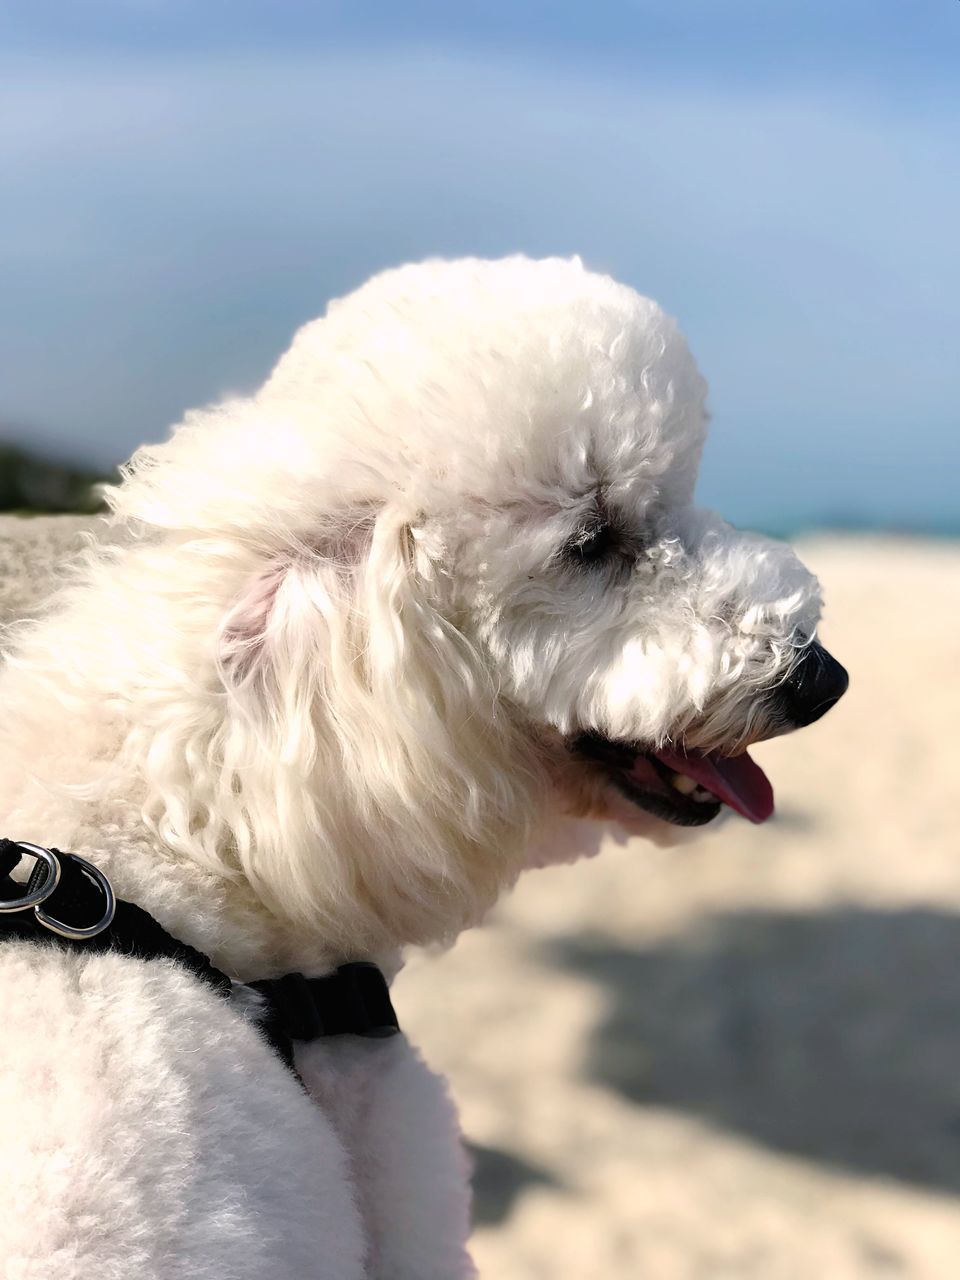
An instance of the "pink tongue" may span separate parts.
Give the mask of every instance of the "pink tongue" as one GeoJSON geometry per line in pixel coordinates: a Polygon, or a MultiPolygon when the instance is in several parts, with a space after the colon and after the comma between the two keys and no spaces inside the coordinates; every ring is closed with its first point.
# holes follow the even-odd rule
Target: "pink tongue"
{"type": "Polygon", "coordinates": [[[772,786],[763,771],[746,752],[736,756],[724,757],[715,752],[705,753],[665,749],[656,753],[657,759],[669,769],[692,778],[740,814],[756,824],[766,821],[775,810],[772,786]]]}

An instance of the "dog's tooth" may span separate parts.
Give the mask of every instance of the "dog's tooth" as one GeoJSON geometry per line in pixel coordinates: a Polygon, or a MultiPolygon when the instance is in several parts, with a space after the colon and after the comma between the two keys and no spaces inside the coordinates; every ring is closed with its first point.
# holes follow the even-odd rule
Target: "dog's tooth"
{"type": "Polygon", "coordinates": [[[690,793],[691,798],[698,802],[716,802],[717,798],[711,791],[701,786],[696,786],[694,790],[690,793]]]}
{"type": "Polygon", "coordinates": [[[671,780],[672,787],[682,794],[688,796],[693,794],[698,785],[694,779],[682,774],[674,774],[671,780]]]}

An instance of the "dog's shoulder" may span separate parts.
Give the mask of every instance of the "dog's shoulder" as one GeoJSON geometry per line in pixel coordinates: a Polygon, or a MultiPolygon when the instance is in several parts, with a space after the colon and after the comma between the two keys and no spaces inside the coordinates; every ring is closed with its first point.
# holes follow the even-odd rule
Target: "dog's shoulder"
{"type": "Polygon", "coordinates": [[[303,1274],[344,1277],[362,1276],[363,1239],[344,1150],[327,1113],[311,1101],[248,1018],[178,965],[108,954],[88,955],[30,943],[0,944],[0,1108],[6,1120],[0,1127],[0,1252],[20,1275],[55,1274],[65,1280],[75,1275],[208,1277],[204,1257],[216,1259],[217,1275],[303,1274]],[[315,1270],[319,1250],[330,1268],[315,1270]]]}

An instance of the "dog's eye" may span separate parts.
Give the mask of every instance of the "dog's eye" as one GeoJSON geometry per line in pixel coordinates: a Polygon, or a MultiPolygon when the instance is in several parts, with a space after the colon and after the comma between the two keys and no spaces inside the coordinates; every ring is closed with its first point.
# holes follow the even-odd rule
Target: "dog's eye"
{"type": "Polygon", "coordinates": [[[592,565],[604,560],[617,544],[617,530],[608,520],[598,516],[584,523],[563,547],[563,556],[570,563],[581,566],[592,565]]]}

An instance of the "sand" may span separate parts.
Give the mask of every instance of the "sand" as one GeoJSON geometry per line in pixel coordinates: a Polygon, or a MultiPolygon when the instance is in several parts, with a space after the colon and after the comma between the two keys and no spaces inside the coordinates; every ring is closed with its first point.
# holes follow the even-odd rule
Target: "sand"
{"type": "MultiPolygon", "coordinates": [[[[755,749],[777,788],[778,818],[761,829],[736,819],[695,845],[670,852],[631,842],[578,865],[530,873],[489,920],[443,956],[415,955],[396,983],[395,1001],[402,1021],[431,1063],[448,1075],[477,1164],[475,1254],[483,1280],[694,1280],[846,1280],[853,1277],[952,1277],[960,1274],[960,858],[957,724],[960,720],[960,545],[878,538],[821,537],[801,543],[801,554],[822,577],[828,602],[822,639],[851,670],[851,692],[829,717],[802,733],[755,749]]],[[[44,574],[19,587],[7,572],[26,539],[35,566],[79,526],[0,521],[0,605],[9,616],[43,593],[44,574]]]]}

